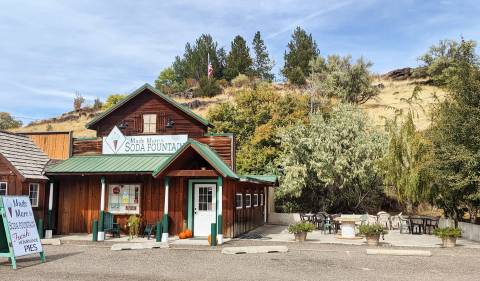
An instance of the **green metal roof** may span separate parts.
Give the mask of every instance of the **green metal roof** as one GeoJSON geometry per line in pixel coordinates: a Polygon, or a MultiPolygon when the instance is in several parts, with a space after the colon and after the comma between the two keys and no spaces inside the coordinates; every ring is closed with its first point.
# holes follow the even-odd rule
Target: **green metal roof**
{"type": "Polygon", "coordinates": [[[153,173],[154,178],[162,172],[180,155],[189,147],[191,147],[195,150],[208,162],[221,174],[225,177],[231,177],[229,178],[239,179],[235,172],[224,162],[218,154],[207,145],[201,143],[195,140],[189,139],[181,148],[166,161],[159,166],[153,173]]]}
{"type": "Polygon", "coordinates": [[[93,156],[75,156],[68,159],[57,164],[47,167],[46,172],[48,174],[55,174],[86,173],[84,174],[93,173],[152,173],[158,166],[167,161],[169,157],[168,155],[97,155],[93,156]]]}
{"type": "Polygon", "coordinates": [[[273,175],[241,175],[240,178],[245,181],[258,181],[272,184],[276,184],[277,182],[277,176],[273,175]]]}
{"type": "Polygon", "coordinates": [[[147,83],[142,86],[133,92],[124,99],[118,103],[114,106],[98,115],[85,125],[89,130],[92,126],[118,108],[125,104],[136,96],[141,93],[146,89],[150,90],[152,92],[172,105],[188,115],[201,123],[206,126],[213,127],[212,124],[186,107],[180,104],[168,96],[164,94],[157,89],[150,85],[147,83]]]}

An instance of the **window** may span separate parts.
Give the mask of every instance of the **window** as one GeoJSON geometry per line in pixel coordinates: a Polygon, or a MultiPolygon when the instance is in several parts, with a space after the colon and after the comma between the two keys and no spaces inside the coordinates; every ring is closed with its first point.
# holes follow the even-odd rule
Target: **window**
{"type": "Polygon", "coordinates": [[[243,194],[239,193],[237,193],[235,198],[236,200],[236,208],[238,209],[242,209],[243,207],[243,194]]]}
{"type": "Polygon", "coordinates": [[[37,183],[30,183],[29,186],[29,197],[32,207],[38,207],[39,203],[39,184],[37,183]]]}
{"type": "Polygon", "coordinates": [[[258,206],[258,194],[254,194],[253,199],[253,206],[256,207],[258,206]]]}
{"type": "Polygon", "coordinates": [[[157,115],[155,114],[144,114],[143,117],[143,124],[144,130],[143,128],[143,133],[156,133],[156,123],[157,115]]]}
{"type": "Polygon", "coordinates": [[[251,206],[251,194],[246,194],[245,199],[245,204],[246,208],[250,208],[251,206]]]}
{"type": "Polygon", "coordinates": [[[110,184],[108,190],[108,209],[110,213],[117,214],[140,214],[140,185],[136,184],[110,184]]]}
{"type": "Polygon", "coordinates": [[[260,195],[260,205],[263,206],[264,204],[264,195],[262,192],[260,195]]]}
{"type": "Polygon", "coordinates": [[[0,182],[0,195],[7,195],[7,182],[0,182]]]}
{"type": "Polygon", "coordinates": [[[198,197],[199,195],[198,202],[198,207],[199,211],[209,211],[213,210],[213,192],[212,187],[199,187],[198,190],[198,197]]]}

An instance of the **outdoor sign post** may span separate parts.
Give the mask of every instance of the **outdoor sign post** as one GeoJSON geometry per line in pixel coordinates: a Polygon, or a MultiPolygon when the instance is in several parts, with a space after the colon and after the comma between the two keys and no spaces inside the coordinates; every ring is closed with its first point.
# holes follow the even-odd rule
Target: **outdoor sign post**
{"type": "Polygon", "coordinates": [[[13,269],[16,269],[16,258],[22,256],[39,253],[42,262],[45,262],[45,257],[38,232],[32,209],[29,198],[26,196],[0,196],[0,213],[1,217],[0,224],[0,257],[7,257],[11,262],[13,269]]]}

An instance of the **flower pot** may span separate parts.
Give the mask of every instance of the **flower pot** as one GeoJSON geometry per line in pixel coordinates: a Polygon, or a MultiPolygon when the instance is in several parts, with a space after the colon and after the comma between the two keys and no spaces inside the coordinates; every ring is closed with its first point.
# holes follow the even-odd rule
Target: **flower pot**
{"type": "Polygon", "coordinates": [[[450,248],[455,247],[456,245],[456,239],[458,238],[454,237],[443,237],[442,240],[443,243],[443,247],[450,248]]]}
{"type": "Polygon", "coordinates": [[[380,235],[369,235],[367,236],[366,237],[367,245],[370,246],[378,246],[379,242],[380,235]]]}
{"type": "Polygon", "coordinates": [[[306,240],[307,232],[298,232],[300,233],[295,233],[295,241],[304,242],[306,240]]]}

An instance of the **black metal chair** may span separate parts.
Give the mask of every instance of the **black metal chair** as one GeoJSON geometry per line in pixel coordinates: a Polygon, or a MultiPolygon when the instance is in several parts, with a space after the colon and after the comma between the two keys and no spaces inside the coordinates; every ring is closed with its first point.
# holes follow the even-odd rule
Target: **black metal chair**
{"type": "Polygon", "coordinates": [[[437,217],[433,217],[431,218],[427,218],[425,223],[426,231],[428,234],[432,234],[434,229],[438,228],[439,220],[441,218],[437,217]]]}
{"type": "Polygon", "coordinates": [[[410,233],[413,234],[421,234],[425,232],[425,228],[424,221],[422,218],[411,217],[409,218],[410,222],[410,233]]]}

